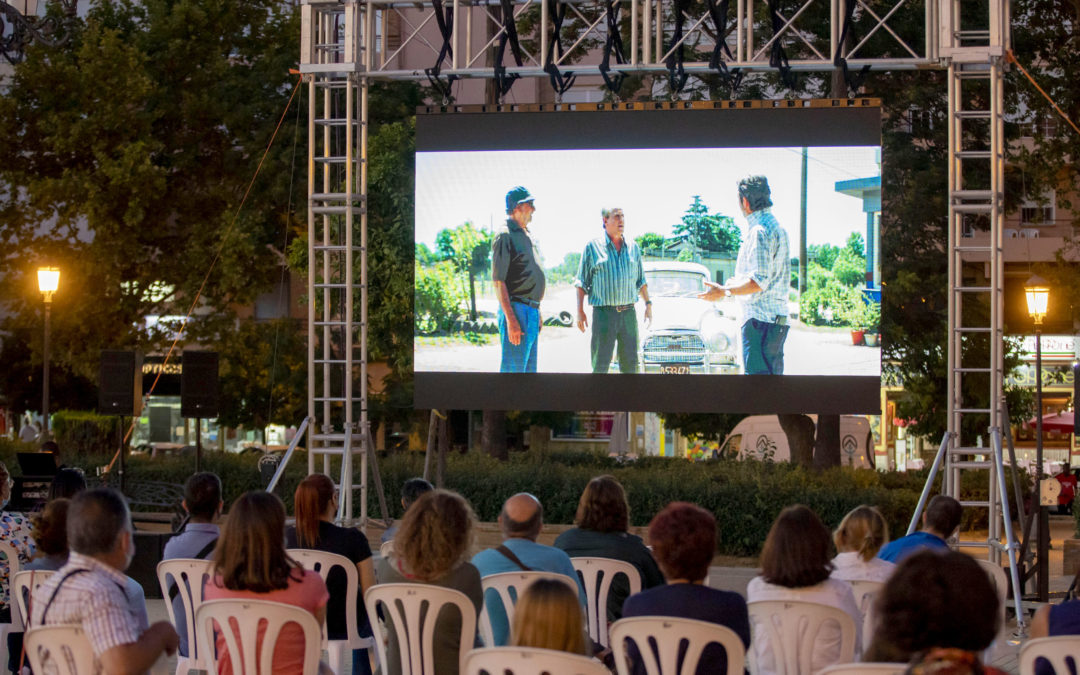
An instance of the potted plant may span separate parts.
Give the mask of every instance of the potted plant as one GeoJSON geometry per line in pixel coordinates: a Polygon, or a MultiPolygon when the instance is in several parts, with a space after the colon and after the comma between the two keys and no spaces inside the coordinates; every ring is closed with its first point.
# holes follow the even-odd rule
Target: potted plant
{"type": "Polygon", "coordinates": [[[865,330],[865,342],[867,346],[874,347],[879,345],[880,339],[880,304],[873,301],[869,301],[865,305],[862,311],[865,330]]]}
{"type": "Polygon", "coordinates": [[[864,344],[865,336],[865,323],[863,318],[865,303],[857,298],[851,302],[844,313],[845,322],[850,325],[851,338],[853,345],[859,345],[864,344]]]}

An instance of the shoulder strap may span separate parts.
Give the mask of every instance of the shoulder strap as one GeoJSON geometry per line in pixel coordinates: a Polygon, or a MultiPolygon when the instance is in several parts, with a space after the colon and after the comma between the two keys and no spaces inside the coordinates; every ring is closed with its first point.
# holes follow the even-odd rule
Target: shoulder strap
{"type": "Polygon", "coordinates": [[[533,569],[525,565],[509,548],[501,544],[494,549],[519,567],[524,571],[534,571],[533,569]]]}
{"type": "Polygon", "coordinates": [[[51,607],[59,591],[65,582],[72,577],[80,574],[89,572],[89,569],[80,568],[68,572],[65,576],[60,579],[49,598],[44,608],[41,620],[41,625],[46,625],[46,621],[47,613],[51,607]]]}

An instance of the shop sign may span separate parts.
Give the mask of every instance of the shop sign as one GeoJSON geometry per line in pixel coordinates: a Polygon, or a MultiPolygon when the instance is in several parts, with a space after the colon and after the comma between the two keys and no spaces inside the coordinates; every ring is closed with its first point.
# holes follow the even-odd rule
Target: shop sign
{"type": "MultiPolygon", "coordinates": [[[[1042,385],[1044,389],[1053,390],[1057,389],[1072,390],[1074,381],[1074,372],[1071,366],[1055,365],[1048,366],[1044,365],[1042,369],[1042,385]]],[[[1025,364],[1020,366],[1006,378],[1006,385],[1031,388],[1036,387],[1035,366],[1025,364]]]]}
{"type": "MultiPolygon", "coordinates": [[[[1076,359],[1075,336],[1069,335],[1042,335],[1041,342],[1042,360],[1047,361],[1067,361],[1071,362],[1076,359]]],[[[1028,335],[1023,337],[1021,345],[1022,354],[1021,358],[1034,361],[1036,357],[1036,343],[1034,335],[1028,335]]]]}
{"type": "Polygon", "coordinates": [[[583,440],[605,442],[610,440],[614,422],[614,413],[598,412],[600,413],[579,413],[571,417],[569,421],[551,430],[551,440],[583,440]]]}

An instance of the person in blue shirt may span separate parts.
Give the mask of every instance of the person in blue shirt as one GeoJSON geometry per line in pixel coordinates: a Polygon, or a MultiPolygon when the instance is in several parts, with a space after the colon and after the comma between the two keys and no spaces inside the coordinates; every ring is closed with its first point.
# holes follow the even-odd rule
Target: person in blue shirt
{"type": "MultiPolygon", "coordinates": [[[[557,548],[536,543],[543,524],[543,509],[536,497],[527,493],[518,493],[506,500],[497,521],[505,539],[501,546],[476,553],[471,562],[480,572],[481,578],[499,573],[529,571],[540,571],[562,574],[578,581],[579,599],[584,607],[586,600],[584,589],[567,553],[557,548]]],[[[504,646],[508,644],[510,628],[502,602],[497,593],[493,590],[485,594],[486,607],[491,620],[494,644],[488,646],[504,646]]]]}
{"type": "Polygon", "coordinates": [[[926,548],[942,550],[950,548],[946,540],[952,536],[960,525],[962,513],[962,507],[956,499],[945,495],[939,495],[931,499],[922,517],[923,527],[921,531],[894,540],[881,548],[878,557],[889,562],[898,563],[912,553],[926,548]]]}

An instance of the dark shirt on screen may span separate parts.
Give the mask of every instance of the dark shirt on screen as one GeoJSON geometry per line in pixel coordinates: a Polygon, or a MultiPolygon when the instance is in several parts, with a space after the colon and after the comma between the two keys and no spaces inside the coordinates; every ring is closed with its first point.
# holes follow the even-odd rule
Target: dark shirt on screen
{"type": "Polygon", "coordinates": [[[541,262],[541,257],[531,236],[512,219],[508,219],[504,228],[495,235],[492,244],[492,280],[505,282],[511,300],[536,305],[542,300],[546,286],[546,278],[541,262]]]}

